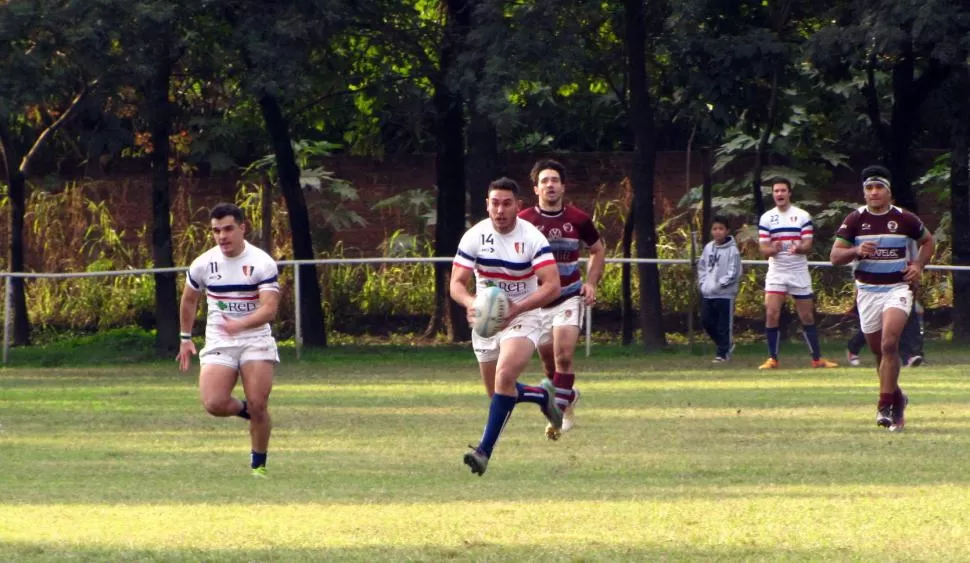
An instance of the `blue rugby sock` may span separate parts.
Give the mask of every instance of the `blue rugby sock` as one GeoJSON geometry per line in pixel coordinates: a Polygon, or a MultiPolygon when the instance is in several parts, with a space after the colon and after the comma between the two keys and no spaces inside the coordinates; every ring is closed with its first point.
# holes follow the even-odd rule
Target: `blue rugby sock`
{"type": "Polygon", "coordinates": [[[813,325],[803,325],[805,339],[809,347],[811,354],[813,360],[818,360],[821,356],[820,347],[816,325],[812,324],[813,325]]]}
{"type": "Polygon", "coordinates": [[[779,344],[779,327],[766,327],[766,336],[768,349],[770,357],[777,360],[779,344]]]}
{"type": "Polygon", "coordinates": [[[495,445],[516,404],[516,397],[496,393],[493,395],[490,406],[488,419],[479,447],[490,458],[495,445]]]}
{"type": "Polygon", "coordinates": [[[520,383],[516,383],[516,390],[517,392],[516,403],[529,402],[534,403],[543,408],[547,402],[547,393],[545,389],[541,387],[524,385],[520,383]]]}
{"type": "Polygon", "coordinates": [[[266,464],[267,456],[267,452],[259,453],[253,450],[251,453],[251,467],[255,469],[255,468],[267,465],[266,464]]]}

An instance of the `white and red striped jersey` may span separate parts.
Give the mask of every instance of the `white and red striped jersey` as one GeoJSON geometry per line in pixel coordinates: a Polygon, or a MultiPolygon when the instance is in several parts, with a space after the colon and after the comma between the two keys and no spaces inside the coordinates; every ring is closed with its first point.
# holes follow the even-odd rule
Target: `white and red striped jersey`
{"type": "MultiPolygon", "coordinates": [[[[243,252],[234,257],[227,257],[218,246],[211,248],[193,261],[189,268],[186,282],[196,291],[205,292],[207,304],[206,340],[223,340],[230,337],[221,329],[226,317],[245,317],[257,309],[260,291],[279,291],[278,268],[275,260],[262,250],[246,242],[243,252]]],[[[245,338],[271,336],[271,326],[264,324],[238,333],[231,338],[245,338]]]]}
{"type": "Polygon", "coordinates": [[[812,239],[814,234],[812,219],[811,215],[803,209],[791,205],[784,213],[776,207],[764,213],[759,220],[759,243],[782,242],[782,252],[769,258],[769,271],[779,271],[789,272],[807,269],[808,257],[803,254],[791,254],[789,250],[791,246],[805,239],[812,239]]]}
{"type": "Polygon", "coordinates": [[[513,230],[505,234],[497,233],[490,219],[485,219],[473,226],[463,235],[453,262],[455,266],[471,270],[475,273],[477,290],[492,285],[500,287],[511,301],[518,302],[538,289],[538,280],[535,271],[543,266],[556,264],[546,237],[531,223],[518,219],[513,230]]]}

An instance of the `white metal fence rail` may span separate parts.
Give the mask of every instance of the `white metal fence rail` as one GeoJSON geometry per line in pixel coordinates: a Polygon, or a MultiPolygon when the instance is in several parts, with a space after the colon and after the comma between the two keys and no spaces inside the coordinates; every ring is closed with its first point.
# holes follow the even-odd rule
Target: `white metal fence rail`
{"type": "MultiPolygon", "coordinates": [[[[0,277],[5,280],[4,301],[2,364],[7,364],[10,343],[10,325],[12,318],[10,311],[12,303],[12,279],[59,279],[157,274],[162,273],[185,273],[188,267],[173,267],[169,268],[159,268],[88,272],[43,273],[39,272],[0,272],[0,277]]],[[[317,266],[340,265],[406,263],[451,263],[453,257],[409,257],[403,258],[381,257],[379,258],[352,258],[301,260],[283,260],[276,263],[281,267],[293,267],[297,269],[309,265],[317,266]]],[[[297,357],[301,357],[302,337],[301,317],[299,304],[301,299],[300,277],[294,274],[294,318],[295,332],[294,339],[297,357]]],[[[607,258],[605,263],[624,264],[690,265],[692,261],[688,259],[671,259],[607,258]]],[[[970,271],[970,266],[942,265],[928,265],[926,270],[955,271],[970,271]]],[[[589,356],[591,324],[591,308],[586,308],[586,352],[589,356]]],[[[742,265],[768,265],[768,260],[742,260],[742,265]]],[[[808,261],[810,267],[833,267],[831,263],[820,261],[808,261]]]]}

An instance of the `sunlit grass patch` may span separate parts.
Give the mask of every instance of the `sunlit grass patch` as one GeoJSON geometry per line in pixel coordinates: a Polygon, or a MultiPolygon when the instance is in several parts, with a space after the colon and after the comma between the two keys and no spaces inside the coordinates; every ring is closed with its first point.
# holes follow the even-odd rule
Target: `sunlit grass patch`
{"type": "MultiPolygon", "coordinates": [[[[578,384],[584,392],[575,430],[556,443],[543,439],[545,421],[533,404],[517,405],[484,477],[472,476],[460,460],[466,445],[478,440],[489,407],[470,351],[417,351],[378,361],[347,351],[308,362],[282,364],[270,404],[275,426],[267,481],[251,480],[247,468],[249,446],[245,421],[205,416],[199,404],[195,376],[181,375],[169,364],[73,369],[7,369],[0,378],[0,560],[310,561],[315,560],[532,560],[573,561],[660,560],[962,560],[970,550],[970,460],[970,385],[959,350],[926,367],[903,371],[903,384],[913,399],[906,433],[891,434],[874,426],[876,382],[872,368],[758,372],[755,354],[739,355],[730,366],[710,366],[689,355],[664,355],[665,370],[657,369],[655,357],[598,350],[592,359],[578,359],[578,384]]],[[[537,381],[541,371],[534,363],[523,379],[537,381]]]]}

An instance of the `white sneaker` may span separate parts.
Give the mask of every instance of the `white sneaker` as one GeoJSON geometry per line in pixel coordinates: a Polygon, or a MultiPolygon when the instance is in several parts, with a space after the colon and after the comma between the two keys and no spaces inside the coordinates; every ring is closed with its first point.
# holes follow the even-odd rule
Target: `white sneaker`
{"type": "Polygon", "coordinates": [[[578,389],[573,389],[574,394],[574,398],[564,410],[563,415],[562,432],[567,432],[575,426],[575,406],[579,403],[581,395],[578,389]]]}
{"type": "Polygon", "coordinates": [[[859,356],[848,351],[847,352],[847,360],[850,365],[856,367],[861,364],[859,356]]]}
{"type": "Polygon", "coordinates": [[[918,355],[914,355],[906,362],[905,367],[916,367],[922,364],[923,360],[922,356],[918,355]]]}

